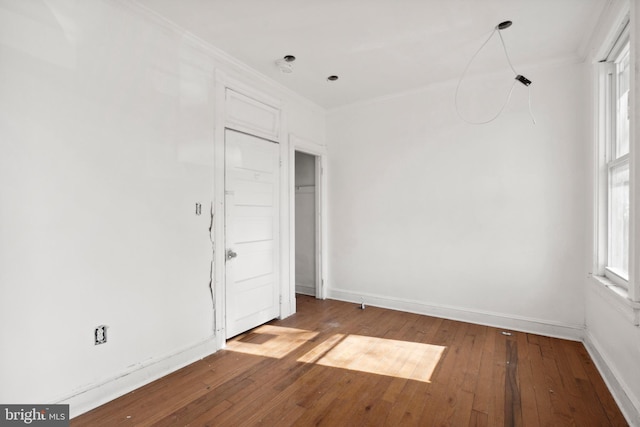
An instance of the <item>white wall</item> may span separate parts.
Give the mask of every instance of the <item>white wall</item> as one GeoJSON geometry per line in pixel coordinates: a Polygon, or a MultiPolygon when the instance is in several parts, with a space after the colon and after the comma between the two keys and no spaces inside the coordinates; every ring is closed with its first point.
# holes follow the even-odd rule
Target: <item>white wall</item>
{"type": "Polygon", "coordinates": [[[139,365],[197,344],[212,335],[212,303],[209,288],[211,249],[208,232],[213,178],[212,138],[213,132],[212,62],[168,32],[159,29],[112,2],[83,2],[5,1],[0,4],[0,70],[1,194],[2,246],[0,257],[2,351],[0,401],[8,403],[50,402],[109,379],[139,365]],[[93,327],[108,324],[108,343],[94,347],[93,327]],[[203,203],[203,215],[195,216],[195,202],[203,203]]]}
{"type": "MultiPolygon", "coordinates": [[[[433,86],[424,90],[333,111],[328,115],[328,148],[330,164],[330,276],[332,297],[381,305],[564,336],[579,339],[584,322],[585,228],[588,135],[587,74],[583,64],[566,64],[522,70],[533,82],[533,104],[538,123],[535,127],[528,115],[526,89],[518,85],[508,108],[498,120],[482,127],[466,124],[457,117],[452,104],[456,81],[433,86]]],[[[503,99],[505,79],[503,75],[478,78],[473,98],[460,99],[467,116],[477,119],[490,116],[503,99]]]]}
{"type": "Polygon", "coordinates": [[[35,0],[25,1],[0,0],[0,319],[0,403],[72,402],[72,416],[216,350],[212,332],[214,315],[210,283],[211,242],[209,208],[213,199],[215,114],[214,69],[223,67],[230,76],[279,96],[283,103],[289,131],[316,141],[324,142],[324,117],[318,108],[269,84],[254,72],[224,57],[218,61],[214,51],[128,2],[101,0],[88,2],[35,0]],[[94,326],[108,324],[108,343],[96,347],[93,342],[94,326]],[[202,216],[195,215],[195,203],[202,203],[202,216]]]}
{"type": "Polygon", "coordinates": [[[634,320],[631,315],[631,309],[609,290],[592,279],[587,283],[586,308],[586,338],[585,343],[626,418],[632,425],[640,426],[640,371],[637,367],[640,356],[640,327],[634,325],[634,320]]]}

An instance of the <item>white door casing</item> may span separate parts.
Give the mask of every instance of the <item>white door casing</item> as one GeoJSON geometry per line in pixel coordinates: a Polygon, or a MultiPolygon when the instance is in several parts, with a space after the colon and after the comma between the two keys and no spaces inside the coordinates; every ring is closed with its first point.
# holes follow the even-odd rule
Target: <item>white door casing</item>
{"type": "Polygon", "coordinates": [[[280,295],[279,272],[279,178],[279,144],[258,137],[226,129],[225,134],[225,225],[226,257],[225,269],[226,297],[226,337],[227,339],[279,316],[279,299],[280,295]]]}
{"type": "MultiPolygon", "coordinates": [[[[327,218],[327,177],[325,173],[327,160],[327,153],[325,147],[312,141],[306,140],[294,135],[289,135],[289,157],[290,161],[289,172],[289,179],[290,193],[295,195],[295,152],[299,151],[316,157],[315,199],[316,211],[316,225],[315,229],[316,237],[316,287],[315,294],[317,299],[327,299],[328,279],[328,230],[326,222],[327,218]]],[[[294,219],[290,223],[290,277],[295,278],[296,274],[295,269],[295,203],[290,203],[290,218],[294,219]]],[[[296,292],[294,287],[291,292],[296,292]]]]}

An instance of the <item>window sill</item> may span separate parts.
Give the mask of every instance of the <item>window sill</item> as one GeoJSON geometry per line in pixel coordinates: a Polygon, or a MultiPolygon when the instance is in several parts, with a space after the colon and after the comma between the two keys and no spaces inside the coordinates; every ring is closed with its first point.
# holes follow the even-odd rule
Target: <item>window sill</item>
{"type": "Polygon", "coordinates": [[[591,281],[594,291],[605,300],[611,304],[635,326],[640,326],[640,303],[634,302],[630,300],[627,290],[611,281],[607,277],[592,275],[591,277],[591,281]]]}
{"type": "Polygon", "coordinates": [[[615,286],[620,287],[623,292],[625,292],[629,285],[628,282],[628,277],[622,276],[624,275],[614,268],[605,267],[604,277],[602,277],[610,282],[615,286]]]}

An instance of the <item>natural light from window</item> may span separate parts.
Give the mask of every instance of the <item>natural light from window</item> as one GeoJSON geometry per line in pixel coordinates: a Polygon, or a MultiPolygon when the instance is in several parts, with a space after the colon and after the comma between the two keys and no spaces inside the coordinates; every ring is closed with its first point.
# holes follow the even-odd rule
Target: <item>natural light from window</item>
{"type": "Polygon", "coordinates": [[[300,329],[274,326],[270,325],[263,325],[233,340],[227,342],[226,349],[232,351],[267,357],[278,358],[284,357],[295,349],[316,337],[318,333],[300,329]]]}
{"type": "Polygon", "coordinates": [[[610,126],[611,132],[607,165],[608,169],[608,223],[608,249],[607,270],[613,274],[613,278],[618,277],[624,280],[628,280],[629,263],[629,136],[629,111],[628,107],[630,86],[630,55],[629,43],[625,42],[616,55],[610,79],[615,101],[611,109],[612,116],[610,126]]]}
{"type": "Polygon", "coordinates": [[[258,356],[274,358],[283,358],[304,345],[314,344],[312,348],[296,360],[299,362],[407,379],[429,383],[433,372],[440,360],[446,347],[428,344],[357,335],[335,333],[324,340],[315,343],[318,333],[301,329],[264,325],[227,342],[226,350],[258,356]]]}
{"type": "Polygon", "coordinates": [[[325,342],[298,360],[302,362],[319,364],[325,366],[353,370],[426,382],[430,382],[431,376],[439,361],[446,347],[434,345],[357,335],[334,335],[331,340],[325,342]]]}

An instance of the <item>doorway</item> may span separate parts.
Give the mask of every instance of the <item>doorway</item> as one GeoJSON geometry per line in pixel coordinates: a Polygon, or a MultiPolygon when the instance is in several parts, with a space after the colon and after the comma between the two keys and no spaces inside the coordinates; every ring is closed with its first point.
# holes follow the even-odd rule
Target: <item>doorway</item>
{"type": "Polygon", "coordinates": [[[299,151],[295,151],[294,172],[295,204],[295,293],[302,294],[320,298],[319,289],[321,277],[320,270],[319,212],[319,181],[318,177],[319,167],[319,158],[314,155],[299,151]]]}

